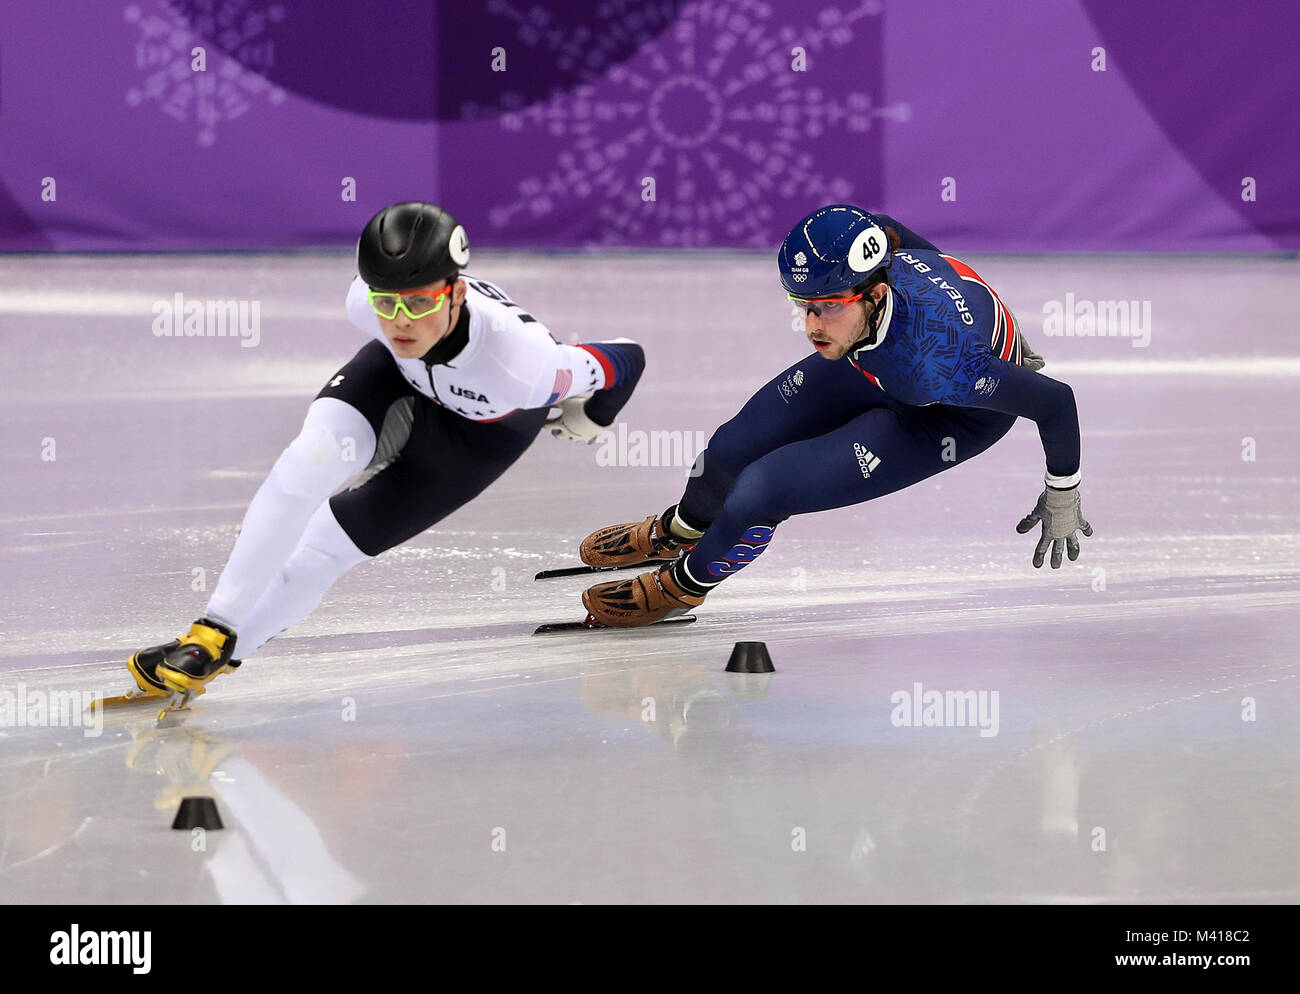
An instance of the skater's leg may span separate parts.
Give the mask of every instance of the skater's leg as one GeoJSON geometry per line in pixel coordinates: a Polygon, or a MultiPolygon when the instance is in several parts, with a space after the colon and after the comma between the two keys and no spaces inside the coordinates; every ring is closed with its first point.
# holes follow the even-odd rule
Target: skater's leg
{"type": "MultiPolygon", "coordinates": [[[[269,585],[239,633],[238,650],[245,659],[279,633],[299,622],[316,608],[327,591],[350,568],[406,541],[464,505],[503,473],[520,456],[545,421],[546,410],[530,411],[508,423],[483,424],[459,418],[431,404],[418,406],[402,447],[367,473],[360,484],[333,497],[316,511],[297,549],[269,585]]],[[[379,456],[389,447],[381,433],[379,456]]]]}
{"type": "Polygon", "coordinates": [[[205,616],[239,633],[267,585],[295,550],[316,508],[371,463],[379,439],[392,424],[394,411],[408,410],[414,394],[381,344],[375,341],[362,348],[325,386],[309,408],[301,432],[283,452],[250,504],[233,550],[205,610],[205,616]]]}
{"type": "Polygon", "coordinates": [[[301,432],[280,456],[247,510],[236,543],[203,614],[240,633],[258,598],[274,574],[290,557],[315,511],[368,462],[374,448],[374,435],[364,417],[350,406],[334,400],[318,400],[311,404],[301,432]],[[350,451],[360,457],[354,461],[348,459],[350,451]]]}
{"type": "Polygon", "coordinates": [[[302,620],[316,608],[327,591],[349,569],[370,557],[360,551],[340,526],[335,518],[329,502],[325,502],[317,509],[292,555],[264,591],[250,615],[238,631],[238,652],[245,660],[276,635],[302,620]]]}
{"type": "Polygon", "coordinates": [[[1015,422],[1014,416],[988,411],[937,406],[923,409],[873,409],[830,433],[784,446],[752,463],[742,471],[727,496],[721,511],[684,563],[681,577],[689,589],[705,590],[748,565],[764,551],[777,525],[791,516],[861,503],[912,485],[979,454],[1004,435],[1015,422]]]}
{"type": "Polygon", "coordinates": [[[846,361],[830,361],[814,353],[785,370],[759,389],[735,416],[716,430],[704,452],[700,453],[676,512],[681,525],[700,531],[713,521],[741,471],[758,459],[790,443],[823,435],[870,410],[890,403],[883,392],[846,361]]]}
{"type": "Polygon", "coordinates": [[[631,580],[601,583],[583,592],[583,603],[595,623],[618,627],[639,627],[698,607],[711,588],[759,557],[766,548],[778,523],[793,515],[855,504],[901,489],[980,453],[1009,430],[1016,417],[996,412],[954,408],[879,408],[871,410],[825,435],[788,444],[752,462],[739,474],[716,518],[689,554],[631,580]]]}
{"type": "Polygon", "coordinates": [[[677,558],[682,547],[692,545],[713,521],[741,471],[753,461],[791,442],[820,435],[874,408],[890,403],[882,391],[848,362],[831,362],[814,353],[782,372],[754,394],[737,415],[716,430],[707,447],[697,458],[685,492],[678,502],[662,514],[641,521],[611,525],[591,533],[580,545],[579,556],[588,566],[617,567],[677,558]]]}
{"type": "Polygon", "coordinates": [[[199,693],[206,682],[235,664],[235,655],[245,655],[239,634],[272,581],[296,549],[314,513],[328,497],[369,464],[392,424],[402,421],[389,415],[407,409],[414,394],[383,346],[374,341],[361,349],[326,385],[309,407],[301,431],[276,462],[246,512],[238,539],[203,616],[178,640],[138,651],[127,660],[127,667],[142,692],[156,694],[179,689],[199,693]]]}

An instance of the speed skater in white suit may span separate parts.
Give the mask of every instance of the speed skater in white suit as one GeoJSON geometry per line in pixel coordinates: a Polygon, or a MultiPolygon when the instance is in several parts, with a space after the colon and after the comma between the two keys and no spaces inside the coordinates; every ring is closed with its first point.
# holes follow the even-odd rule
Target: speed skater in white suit
{"type": "Polygon", "coordinates": [[[513,465],[545,426],[560,438],[589,443],[612,423],[630,397],[644,369],[644,351],[629,339],[569,346],[558,342],[538,320],[491,283],[462,273],[470,259],[466,232],[448,212],[430,203],[404,202],[383,209],[368,222],[358,242],[356,276],[346,297],[350,321],[373,338],[329,380],[308,408],[301,432],[284,450],[251,502],[232,553],[202,616],[181,638],[133,653],[127,664],[142,696],[198,695],[215,675],[233,670],[272,638],[307,616],[347,569],[413,538],[474,498],[513,465]]]}

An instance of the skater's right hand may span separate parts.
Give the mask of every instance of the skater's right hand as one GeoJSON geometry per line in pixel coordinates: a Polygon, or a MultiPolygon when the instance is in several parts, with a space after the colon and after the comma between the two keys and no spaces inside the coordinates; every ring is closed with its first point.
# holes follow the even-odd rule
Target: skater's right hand
{"type": "Polygon", "coordinates": [[[1035,568],[1041,568],[1049,546],[1051,550],[1051,565],[1053,569],[1061,568],[1063,547],[1067,552],[1071,562],[1077,560],[1080,550],[1079,540],[1075,532],[1081,530],[1084,536],[1092,536],[1092,526],[1082,517],[1080,496],[1077,485],[1067,489],[1045,488],[1033,510],[1021,520],[1016,529],[1021,534],[1028,532],[1036,522],[1042,522],[1042,531],[1033,558],[1035,568]]]}

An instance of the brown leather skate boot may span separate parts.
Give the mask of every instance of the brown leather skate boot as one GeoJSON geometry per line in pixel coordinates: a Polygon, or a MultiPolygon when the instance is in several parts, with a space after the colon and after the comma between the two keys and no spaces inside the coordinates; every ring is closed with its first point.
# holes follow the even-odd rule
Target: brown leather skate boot
{"type": "Polygon", "coordinates": [[[592,620],[604,626],[627,628],[644,626],[674,616],[684,614],[703,603],[704,596],[687,593],[673,575],[673,562],[658,569],[641,574],[630,580],[608,582],[596,585],[583,592],[582,600],[592,620]]]}
{"type": "MultiPolygon", "coordinates": [[[[640,522],[612,525],[593,532],[580,544],[580,558],[586,565],[602,567],[621,566],[672,560],[692,548],[702,533],[691,533],[691,537],[685,537],[668,528],[664,523],[671,520],[675,505],[658,516],[653,515],[640,522]]],[[[688,531],[678,521],[677,531],[688,531]]]]}

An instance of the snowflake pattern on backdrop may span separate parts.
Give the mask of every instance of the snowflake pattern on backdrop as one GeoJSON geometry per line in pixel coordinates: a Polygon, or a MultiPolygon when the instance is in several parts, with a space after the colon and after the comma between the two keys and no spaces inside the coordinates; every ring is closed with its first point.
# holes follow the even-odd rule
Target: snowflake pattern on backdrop
{"type": "MultiPolygon", "coordinates": [[[[529,175],[518,186],[518,197],[489,211],[489,224],[500,230],[524,218],[538,219],[562,211],[569,202],[600,195],[598,245],[642,244],[656,233],[664,246],[704,246],[720,235],[728,244],[768,247],[773,235],[773,198],[796,199],[803,190],[816,189],[837,202],[851,200],[855,183],[841,175],[824,175],[808,142],[829,136],[867,133],[881,117],[903,123],[911,117],[909,104],[880,107],[869,93],[854,91],[829,94],[806,82],[806,73],[792,70],[792,48],[802,46],[809,62],[853,41],[856,21],[881,14],[880,0],[866,0],[847,12],[834,5],[821,10],[812,26],[772,25],[772,6],[760,0],[703,0],[690,4],[656,40],[652,19],[638,0],[607,0],[596,8],[602,24],[568,33],[547,29],[549,17],[542,6],[519,9],[509,0],[489,0],[488,12],[515,22],[520,42],[549,50],[559,67],[582,81],[574,89],[523,109],[518,93],[502,94],[500,128],[524,138],[537,128],[569,142],[544,175],[529,175]],[[614,41],[632,38],[642,49],[635,58],[609,69],[614,41]],[[656,201],[641,201],[642,177],[655,177],[656,201]]],[[[463,118],[480,118],[493,110],[468,103],[461,110],[463,118]]]]}
{"type": "Polygon", "coordinates": [[[174,120],[198,125],[197,144],[206,148],[215,142],[218,124],[230,123],[245,114],[259,95],[277,105],[285,99],[285,92],[260,75],[274,66],[274,42],[265,36],[268,26],[284,20],[284,6],[275,3],[263,9],[250,9],[249,0],[158,0],[156,11],[145,13],[137,3],[123,9],[126,21],[137,24],[142,34],[135,46],[135,68],[151,71],[141,84],[127,90],[125,100],[132,108],[150,100],[174,120]],[[202,45],[206,51],[206,71],[196,72],[191,67],[191,49],[202,45]]]}

